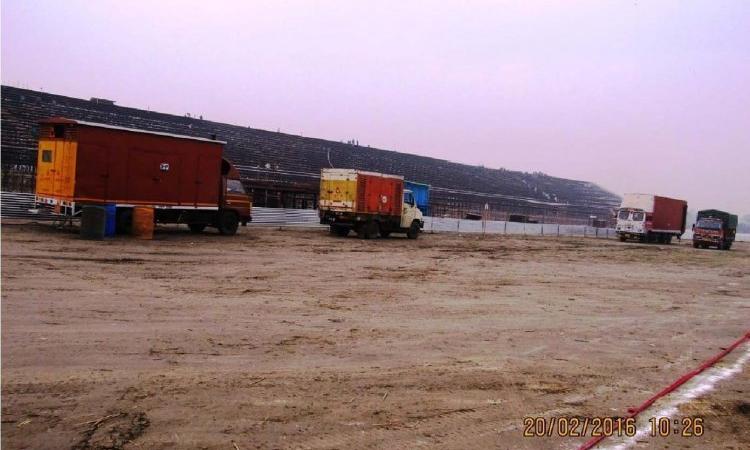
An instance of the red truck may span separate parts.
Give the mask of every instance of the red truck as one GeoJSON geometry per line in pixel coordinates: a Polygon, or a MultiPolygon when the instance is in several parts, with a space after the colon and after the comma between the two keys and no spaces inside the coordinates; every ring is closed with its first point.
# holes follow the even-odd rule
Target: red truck
{"type": "Polygon", "coordinates": [[[707,248],[710,246],[715,246],[721,250],[730,250],[735,239],[738,222],[738,216],[724,211],[714,209],[698,211],[697,215],[696,222],[693,226],[693,248],[707,248]]]}
{"type": "Polygon", "coordinates": [[[37,169],[36,203],[51,205],[61,214],[77,215],[85,204],[116,205],[116,221],[118,232],[128,233],[132,225],[133,206],[154,206],[155,223],[185,223],[193,232],[199,232],[208,226],[217,228],[221,234],[230,235],[235,233],[240,222],[244,225],[251,220],[251,200],[245,192],[236,168],[222,156],[225,142],[212,139],[147,131],[63,118],[53,118],[40,122],[37,169]]]}
{"type": "Polygon", "coordinates": [[[387,237],[392,233],[405,233],[409,239],[416,239],[424,225],[423,216],[417,205],[412,191],[404,189],[404,179],[400,176],[369,172],[351,169],[332,169],[321,170],[321,186],[319,202],[319,213],[322,224],[329,224],[331,233],[341,236],[347,236],[352,229],[358,236],[367,239],[378,237],[387,237]]]}
{"type": "Polygon", "coordinates": [[[616,232],[621,241],[629,239],[634,239],[644,242],[655,242],[667,244],[671,243],[672,236],[678,238],[684,233],[687,210],[687,201],[648,194],[625,194],[621,206],[618,210],[617,217],[616,232]]]}

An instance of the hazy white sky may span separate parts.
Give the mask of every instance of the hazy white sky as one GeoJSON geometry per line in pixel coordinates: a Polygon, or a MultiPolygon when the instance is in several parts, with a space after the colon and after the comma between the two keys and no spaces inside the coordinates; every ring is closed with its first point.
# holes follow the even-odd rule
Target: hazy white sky
{"type": "Polygon", "coordinates": [[[2,0],[2,83],[78,97],[107,97],[120,104],[179,114],[201,114],[208,119],[337,140],[357,139],[363,144],[463,162],[593,181],[614,192],[648,192],[688,199],[691,208],[716,207],[750,214],[750,1],[518,1],[514,2],[306,1],[58,1],[2,0]]]}

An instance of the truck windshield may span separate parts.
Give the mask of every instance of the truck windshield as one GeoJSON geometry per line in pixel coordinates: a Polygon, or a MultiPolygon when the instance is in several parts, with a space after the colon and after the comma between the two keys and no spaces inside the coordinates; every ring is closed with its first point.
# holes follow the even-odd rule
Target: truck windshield
{"type": "Polygon", "coordinates": [[[644,217],[644,213],[642,212],[633,212],[632,216],[632,220],[635,221],[643,221],[644,217]]]}
{"type": "Polygon", "coordinates": [[[227,193],[239,193],[244,194],[245,192],[244,188],[240,180],[234,179],[228,179],[227,182],[227,193]]]}
{"type": "Polygon", "coordinates": [[[622,220],[627,220],[629,216],[630,212],[627,210],[621,210],[618,215],[618,218],[622,220]]]}
{"type": "Polygon", "coordinates": [[[721,229],[721,221],[714,219],[699,219],[696,225],[697,228],[708,229],[718,230],[721,229]]]}
{"type": "Polygon", "coordinates": [[[414,201],[413,194],[410,192],[405,192],[404,195],[404,203],[410,205],[414,206],[414,201]]]}

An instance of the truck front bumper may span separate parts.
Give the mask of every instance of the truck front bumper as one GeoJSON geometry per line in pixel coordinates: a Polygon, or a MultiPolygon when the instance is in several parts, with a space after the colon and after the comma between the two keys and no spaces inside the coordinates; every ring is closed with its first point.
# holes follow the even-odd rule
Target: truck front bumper
{"type": "Polygon", "coordinates": [[[698,243],[701,244],[711,245],[715,245],[719,244],[722,240],[721,237],[717,236],[695,235],[693,237],[693,241],[698,243]]]}

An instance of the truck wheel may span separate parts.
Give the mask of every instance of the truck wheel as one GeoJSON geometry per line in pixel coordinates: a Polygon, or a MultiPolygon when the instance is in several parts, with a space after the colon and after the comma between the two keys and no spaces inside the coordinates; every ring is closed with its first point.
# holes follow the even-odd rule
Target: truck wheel
{"type": "Polygon", "coordinates": [[[118,208],[116,212],[116,234],[131,234],[132,230],[132,224],[133,212],[132,208],[118,208]]]}
{"type": "Polygon", "coordinates": [[[330,228],[330,233],[335,235],[337,236],[344,237],[348,236],[350,230],[349,227],[337,225],[331,225],[330,228]]]}
{"type": "Polygon", "coordinates": [[[406,234],[408,239],[417,239],[418,236],[420,232],[420,228],[418,223],[417,221],[413,221],[406,234]]]}
{"type": "Polygon", "coordinates": [[[692,245],[694,249],[695,247],[696,249],[699,248],[699,244],[695,241],[694,240],[692,245]]]}
{"type": "Polygon", "coordinates": [[[237,214],[233,211],[224,210],[219,213],[217,227],[221,235],[234,235],[238,228],[239,222],[237,214]]]}
{"type": "Polygon", "coordinates": [[[361,226],[357,232],[360,238],[367,239],[372,239],[378,237],[378,226],[377,222],[373,221],[368,221],[361,225],[361,226]]]}
{"type": "Polygon", "coordinates": [[[664,236],[664,244],[669,245],[671,245],[672,236],[670,235],[666,235],[668,236],[664,236]]]}
{"type": "Polygon", "coordinates": [[[379,232],[381,237],[383,238],[387,238],[390,236],[391,232],[391,230],[385,225],[381,224],[379,228],[379,232]]]}
{"type": "Polygon", "coordinates": [[[188,226],[191,232],[194,233],[199,233],[203,232],[207,225],[208,224],[202,223],[189,223],[188,226]]]}
{"type": "Polygon", "coordinates": [[[622,235],[620,235],[619,238],[620,242],[625,242],[626,240],[626,236],[622,235]]]}

